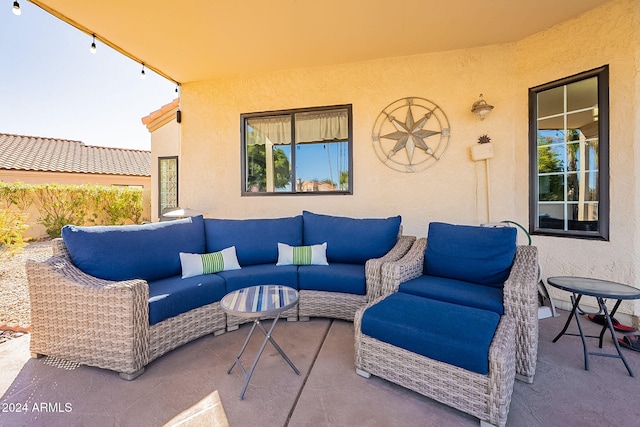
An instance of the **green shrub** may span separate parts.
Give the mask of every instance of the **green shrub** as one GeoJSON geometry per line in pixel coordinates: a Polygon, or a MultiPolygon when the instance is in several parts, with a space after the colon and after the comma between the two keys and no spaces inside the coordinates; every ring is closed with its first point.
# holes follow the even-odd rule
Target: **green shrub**
{"type": "MultiPolygon", "coordinates": [[[[0,182],[0,208],[10,209],[23,214],[23,218],[27,218],[27,210],[34,204],[38,210],[37,222],[44,226],[48,235],[53,238],[60,236],[62,227],[67,224],[86,225],[96,224],[109,225],[132,223],[140,223],[143,211],[143,189],[120,186],[105,186],[90,184],[74,185],[52,184],[41,184],[33,185],[21,183],[8,183],[0,182]]],[[[22,235],[26,229],[18,228],[18,229],[22,235]]]]}

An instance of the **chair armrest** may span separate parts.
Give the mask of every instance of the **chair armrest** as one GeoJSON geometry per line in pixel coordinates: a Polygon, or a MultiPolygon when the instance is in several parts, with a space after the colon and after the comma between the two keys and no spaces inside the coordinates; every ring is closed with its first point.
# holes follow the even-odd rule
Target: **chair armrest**
{"type": "Polygon", "coordinates": [[[424,253],[426,246],[427,238],[418,238],[414,243],[407,253],[402,258],[397,261],[383,264],[381,272],[381,285],[377,295],[380,296],[385,296],[397,291],[400,284],[407,281],[420,276],[423,272],[424,258],[424,253]]]}
{"type": "Polygon", "coordinates": [[[26,266],[31,307],[31,353],[57,357],[76,362],[129,374],[140,370],[147,363],[149,343],[148,286],[145,280],[132,280],[115,282],[99,279],[84,273],[72,264],[70,258],[55,256],[43,262],[28,260],[26,266]]]}
{"type": "Polygon", "coordinates": [[[52,240],[52,252],[54,257],[63,257],[68,259],[72,259],[71,258],[70,254],[62,238],[56,238],[52,240]]]}
{"type": "Polygon", "coordinates": [[[381,257],[368,260],[365,264],[366,286],[368,300],[371,300],[380,295],[382,271],[382,267],[384,263],[396,261],[402,258],[410,249],[416,240],[416,236],[400,236],[392,249],[388,253],[381,257]]]}
{"type": "Polygon", "coordinates": [[[514,319],[516,326],[516,372],[519,378],[529,382],[533,381],[536,365],[538,342],[538,304],[537,287],[539,267],[538,260],[538,252],[536,246],[518,246],[516,252],[515,259],[508,278],[504,284],[503,295],[503,302],[505,315],[509,315],[514,319]]]}

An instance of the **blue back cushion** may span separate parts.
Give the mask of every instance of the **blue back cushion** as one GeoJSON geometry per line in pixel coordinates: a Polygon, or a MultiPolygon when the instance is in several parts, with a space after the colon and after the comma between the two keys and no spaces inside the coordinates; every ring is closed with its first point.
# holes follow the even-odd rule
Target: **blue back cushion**
{"type": "Polygon", "coordinates": [[[303,211],[304,227],[304,245],[322,244],[327,241],[327,258],[329,263],[334,262],[344,263],[363,264],[369,259],[381,257],[391,250],[397,241],[402,217],[398,216],[388,218],[360,219],[324,215],[303,211]]]}
{"type": "Polygon", "coordinates": [[[424,274],[465,281],[478,284],[501,287],[508,277],[514,258],[516,250],[516,229],[511,227],[487,227],[456,225],[433,222],[429,225],[425,255],[424,274]]]}
{"type": "Polygon", "coordinates": [[[221,219],[204,219],[207,252],[216,252],[231,246],[235,246],[238,259],[241,266],[272,263],[276,264],[278,257],[277,243],[281,242],[293,246],[300,246],[302,242],[302,216],[272,219],[249,219],[243,220],[221,219]]]}
{"type": "Polygon", "coordinates": [[[179,252],[204,253],[205,246],[203,217],[201,216],[177,220],[139,225],[103,226],[80,226],[68,225],[62,228],[62,237],[69,251],[74,264],[83,271],[93,276],[109,280],[123,280],[139,278],[150,281],[181,274],[179,252]]]}

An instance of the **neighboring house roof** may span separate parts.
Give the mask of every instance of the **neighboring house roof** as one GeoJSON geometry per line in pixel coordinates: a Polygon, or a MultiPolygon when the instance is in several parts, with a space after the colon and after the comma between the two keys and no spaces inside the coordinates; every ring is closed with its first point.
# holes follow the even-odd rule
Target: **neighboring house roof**
{"type": "Polygon", "coordinates": [[[151,155],[149,151],[91,146],[87,146],[83,142],[50,138],[4,134],[0,134],[0,169],[11,170],[39,171],[137,176],[151,176],[150,160],[151,155]]]}

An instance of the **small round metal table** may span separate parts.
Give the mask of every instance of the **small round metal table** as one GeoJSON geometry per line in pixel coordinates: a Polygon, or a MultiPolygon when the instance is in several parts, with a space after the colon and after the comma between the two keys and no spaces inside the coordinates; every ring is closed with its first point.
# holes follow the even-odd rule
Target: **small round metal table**
{"type": "Polygon", "coordinates": [[[581,277],[559,276],[557,277],[548,277],[547,282],[554,287],[573,293],[573,305],[569,316],[561,332],[553,340],[554,344],[563,335],[580,336],[583,344],[585,364],[585,370],[589,370],[588,355],[621,358],[630,376],[634,375],[621,350],[611,320],[623,300],[640,299],[640,289],[612,281],[581,277]],[[580,300],[584,295],[596,297],[599,308],[605,318],[606,322],[598,336],[585,335],[580,322],[580,316],[576,315],[580,300]],[[602,348],[604,334],[607,328],[610,332],[618,354],[596,353],[588,351],[585,338],[599,338],[599,348],[602,348]],[[575,317],[578,328],[579,334],[565,333],[573,317],[575,317]],[[610,313],[604,301],[608,298],[617,300],[610,313]]]}
{"type": "Polygon", "coordinates": [[[221,301],[221,308],[230,315],[253,319],[253,325],[241,349],[227,373],[230,374],[235,365],[238,365],[245,375],[245,381],[240,396],[242,400],[257,364],[266,346],[267,342],[271,342],[274,347],[291,367],[296,374],[300,375],[299,371],[272,337],[272,333],[281,314],[298,303],[298,292],[292,288],[280,285],[262,285],[244,288],[228,293],[221,301]],[[243,366],[240,359],[246,348],[248,343],[257,327],[264,333],[265,337],[251,367],[248,371],[243,366]],[[261,322],[261,318],[269,317],[275,316],[268,332],[261,322]]]}

